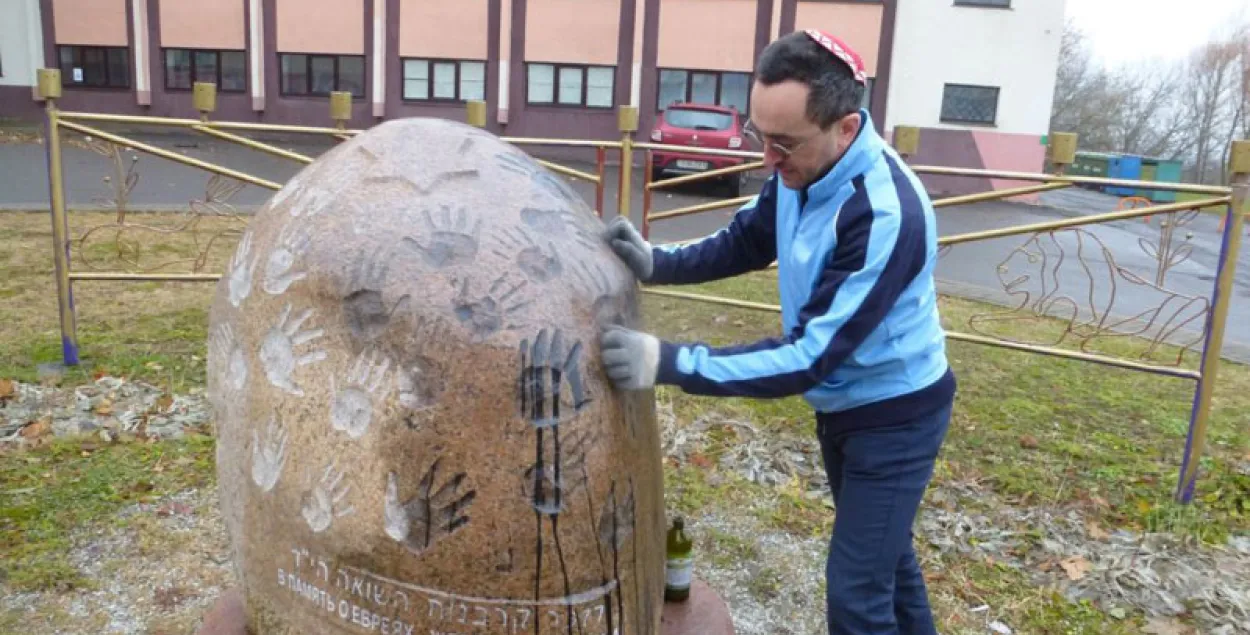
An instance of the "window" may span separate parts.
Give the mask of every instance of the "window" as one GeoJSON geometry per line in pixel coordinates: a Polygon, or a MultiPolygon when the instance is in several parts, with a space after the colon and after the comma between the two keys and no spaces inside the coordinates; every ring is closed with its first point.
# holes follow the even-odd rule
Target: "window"
{"type": "Polygon", "coordinates": [[[566,64],[530,63],[527,67],[527,103],[566,106],[582,106],[594,108],[612,108],[614,100],[615,67],[606,66],[589,66],[566,64]]]}
{"type": "Polygon", "coordinates": [[[962,123],[995,124],[999,92],[999,87],[945,84],[940,118],[942,122],[962,123]]]}
{"type": "Polygon", "coordinates": [[[301,54],[289,54],[283,53],[279,55],[280,67],[280,87],[282,95],[302,95],[325,96],[335,91],[346,91],[358,98],[364,97],[365,77],[365,56],[301,54]]]}
{"type": "Polygon", "coordinates": [[[114,88],[129,88],[131,84],[129,50],[125,47],[109,47],[65,45],[57,47],[63,86],[72,86],[114,88]]]}
{"type": "Polygon", "coordinates": [[[171,90],[190,89],[197,82],[210,82],[216,84],[218,92],[242,92],[246,90],[246,53],[242,51],[226,51],[170,48],[164,50],[165,66],[165,87],[171,90]]]}
{"type": "Polygon", "coordinates": [[[984,7],[1001,8],[1011,8],[1011,0],[954,0],[954,6],[961,6],[984,7]]]}
{"type": "Polygon", "coordinates": [[[403,64],[403,100],[434,100],[457,101],[484,100],[486,84],[486,65],[485,61],[426,59],[404,59],[403,64]]]}
{"type": "Polygon", "coordinates": [[[734,107],[744,114],[748,109],[751,77],[749,73],[671,69],[661,69],[659,75],[659,86],[657,100],[657,110],[662,111],[675,102],[691,102],[734,107]]]}

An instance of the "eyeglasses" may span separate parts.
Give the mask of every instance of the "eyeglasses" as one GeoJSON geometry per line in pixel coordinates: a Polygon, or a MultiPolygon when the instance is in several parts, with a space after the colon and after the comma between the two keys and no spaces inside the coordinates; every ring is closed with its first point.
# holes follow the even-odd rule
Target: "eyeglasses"
{"type": "Polygon", "coordinates": [[[803,147],[807,143],[821,134],[819,133],[814,134],[791,146],[780,144],[773,142],[767,141],[764,134],[760,132],[752,121],[748,119],[743,128],[743,134],[754,143],[758,145],[766,151],[770,147],[784,159],[788,158],[803,147]]]}

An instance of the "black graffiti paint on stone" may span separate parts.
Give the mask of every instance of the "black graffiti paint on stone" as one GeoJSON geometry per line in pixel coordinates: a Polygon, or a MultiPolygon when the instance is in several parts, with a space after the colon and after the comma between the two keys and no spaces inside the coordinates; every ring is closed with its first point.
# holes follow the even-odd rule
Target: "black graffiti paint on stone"
{"type": "Polygon", "coordinates": [[[384,521],[386,533],[413,553],[422,553],[440,541],[456,532],[470,521],[467,510],[476,498],[476,490],[472,489],[462,493],[461,487],[467,478],[466,472],[457,472],[436,488],[439,478],[438,471],[442,461],[440,457],[431,464],[418,486],[416,494],[401,502],[400,486],[397,475],[393,472],[389,473],[385,498],[384,521]]]}

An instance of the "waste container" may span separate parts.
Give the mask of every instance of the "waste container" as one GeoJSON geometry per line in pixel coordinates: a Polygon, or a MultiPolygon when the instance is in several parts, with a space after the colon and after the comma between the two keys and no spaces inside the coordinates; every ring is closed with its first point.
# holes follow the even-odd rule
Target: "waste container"
{"type": "MultiPolygon", "coordinates": [[[[1113,179],[1140,180],[1142,175],[1142,157],[1131,155],[1115,155],[1110,159],[1108,167],[1108,177],[1113,179]]],[[[1126,187],[1106,187],[1107,193],[1119,196],[1132,196],[1137,195],[1138,189],[1130,186],[1126,187]]]]}
{"type": "MultiPolygon", "coordinates": [[[[1164,182],[1179,183],[1182,177],[1183,165],[1181,161],[1151,157],[1144,157],[1142,168],[1142,180],[1146,180],[1164,182]]],[[[1149,190],[1143,189],[1138,191],[1137,195],[1148,198],[1155,202],[1176,202],[1176,192],[1167,190],[1149,190]]]]}

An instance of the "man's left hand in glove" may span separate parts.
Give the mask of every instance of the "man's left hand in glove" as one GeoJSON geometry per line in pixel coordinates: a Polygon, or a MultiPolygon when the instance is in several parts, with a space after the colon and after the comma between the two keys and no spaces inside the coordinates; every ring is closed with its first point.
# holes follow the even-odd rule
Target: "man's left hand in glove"
{"type": "Polygon", "coordinates": [[[646,333],[631,330],[613,325],[603,332],[600,339],[602,358],[607,375],[620,390],[640,390],[653,387],[657,376],[660,354],[660,343],[657,338],[646,333]]]}

